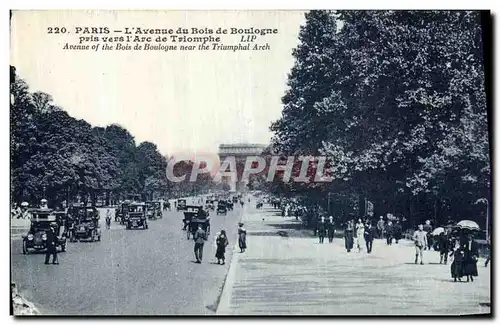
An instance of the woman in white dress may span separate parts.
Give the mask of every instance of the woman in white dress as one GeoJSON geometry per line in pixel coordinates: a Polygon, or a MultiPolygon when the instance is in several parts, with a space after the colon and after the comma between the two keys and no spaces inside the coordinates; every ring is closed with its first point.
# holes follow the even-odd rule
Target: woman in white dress
{"type": "Polygon", "coordinates": [[[364,225],[361,219],[358,219],[358,221],[356,225],[356,233],[357,237],[356,242],[358,248],[358,252],[361,252],[363,247],[365,246],[364,233],[364,229],[365,231],[364,225]]]}

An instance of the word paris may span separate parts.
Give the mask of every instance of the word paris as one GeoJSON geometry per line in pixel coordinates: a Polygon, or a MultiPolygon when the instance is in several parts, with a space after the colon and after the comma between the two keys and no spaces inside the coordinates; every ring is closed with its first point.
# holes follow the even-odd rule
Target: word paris
{"type": "MultiPolygon", "coordinates": [[[[324,175],[325,166],[328,164],[326,157],[299,156],[296,160],[294,156],[286,156],[286,163],[283,164],[284,157],[274,156],[270,157],[248,156],[245,161],[243,170],[241,174],[240,182],[245,182],[249,180],[250,175],[263,175],[267,173],[267,182],[273,182],[277,172],[283,172],[282,182],[288,183],[292,178],[294,182],[311,183],[311,171],[314,175],[313,182],[331,182],[334,178],[324,175]],[[299,175],[292,177],[292,172],[299,175]]],[[[214,174],[214,160],[208,157],[198,157],[193,161],[189,160],[188,164],[180,164],[188,160],[179,160],[171,159],[167,165],[167,179],[175,183],[186,181],[187,175],[190,174],[189,181],[196,182],[198,175],[206,173],[213,174],[213,182],[221,182],[222,177],[229,178],[233,181],[238,180],[238,172],[242,170],[237,168],[237,160],[240,167],[241,165],[240,160],[233,156],[227,156],[214,174]],[[192,167],[190,171],[179,166],[187,166],[192,167]],[[181,173],[183,175],[175,175],[174,170],[181,173]]]]}

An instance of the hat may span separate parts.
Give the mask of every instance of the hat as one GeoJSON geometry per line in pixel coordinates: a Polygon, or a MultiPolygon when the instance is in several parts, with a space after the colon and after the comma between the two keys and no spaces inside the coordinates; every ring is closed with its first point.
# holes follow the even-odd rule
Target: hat
{"type": "Polygon", "coordinates": [[[421,224],[419,224],[418,227],[418,229],[423,229],[423,225],[421,224]]]}
{"type": "Polygon", "coordinates": [[[51,222],[50,225],[51,227],[55,227],[59,225],[55,222],[51,222]]]}
{"type": "Polygon", "coordinates": [[[242,222],[239,222],[238,224],[240,227],[244,225],[242,222]]]}
{"type": "Polygon", "coordinates": [[[21,205],[23,207],[28,207],[29,206],[28,202],[22,202],[21,205]]]}
{"type": "Polygon", "coordinates": [[[47,203],[47,200],[46,199],[42,199],[41,202],[46,203],[47,203]]]}

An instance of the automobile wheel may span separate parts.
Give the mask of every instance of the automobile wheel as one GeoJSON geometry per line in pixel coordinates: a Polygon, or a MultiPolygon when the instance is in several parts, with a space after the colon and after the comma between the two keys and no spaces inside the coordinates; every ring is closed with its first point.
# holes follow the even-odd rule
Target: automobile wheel
{"type": "Polygon", "coordinates": [[[100,243],[101,239],[101,237],[100,234],[97,238],[97,242],[98,240],[100,243]]]}
{"type": "Polygon", "coordinates": [[[27,246],[27,242],[25,241],[23,241],[23,245],[22,250],[24,255],[26,255],[28,252],[27,246]]]}

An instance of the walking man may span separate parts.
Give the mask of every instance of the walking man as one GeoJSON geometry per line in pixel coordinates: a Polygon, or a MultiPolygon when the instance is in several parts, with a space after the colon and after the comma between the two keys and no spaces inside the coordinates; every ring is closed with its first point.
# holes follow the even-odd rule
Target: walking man
{"type": "Polygon", "coordinates": [[[333,241],[335,230],[335,224],[333,220],[333,216],[331,216],[329,217],[328,230],[327,228],[328,233],[328,237],[329,243],[332,243],[333,241]]]}
{"type": "Polygon", "coordinates": [[[415,231],[413,236],[413,240],[415,244],[416,251],[415,260],[415,264],[419,263],[418,262],[418,258],[420,255],[420,264],[423,265],[423,251],[424,249],[427,245],[427,235],[425,231],[423,231],[423,225],[419,225],[417,230],[415,231]]]}
{"type": "Polygon", "coordinates": [[[385,223],[383,219],[383,216],[380,216],[380,220],[377,222],[377,226],[378,238],[381,239],[383,238],[385,226],[385,223]]]}
{"type": "Polygon", "coordinates": [[[203,230],[201,225],[198,225],[198,228],[194,235],[194,242],[195,240],[194,250],[196,261],[196,263],[201,263],[202,261],[203,253],[204,243],[207,238],[206,237],[206,232],[203,230]]]}
{"type": "Polygon", "coordinates": [[[365,225],[364,236],[366,244],[367,249],[367,253],[371,253],[372,249],[373,242],[375,234],[374,230],[375,230],[371,223],[369,222],[365,225]]]}
{"type": "Polygon", "coordinates": [[[427,244],[425,248],[424,246],[424,250],[430,250],[431,248],[431,239],[432,234],[431,234],[433,229],[432,228],[430,220],[426,220],[425,225],[423,225],[423,231],[426,232],[427,240],[427,244]]]}
{"type": "Polygon", "coordinates": [[[319,222],[318,229],[319,243],[324,243],[324,238],[326,234],[326,229],[325,218],[323,217],[321,217],[320,224],[319,222]]]}
{"type": "Polygon", "coordinates": [[[46,231],[46,237],[47,235],[46,244],[46,249],[45,264],[49,264],[50,257],[51,255],[53,256],[52,260],[52,264],[59,264],[57,256],[57,238],[55,230],[55,227],[58,225],[55,223],[51,223],[50,226],[49,230],[46,231]]]}

